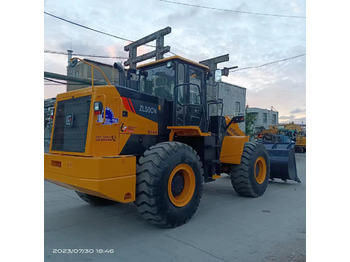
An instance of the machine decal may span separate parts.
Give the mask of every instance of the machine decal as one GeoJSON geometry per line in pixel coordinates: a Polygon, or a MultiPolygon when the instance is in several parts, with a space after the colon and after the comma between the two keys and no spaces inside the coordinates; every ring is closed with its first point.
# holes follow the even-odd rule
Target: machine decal
{"type": "Polygon", "coordinates": [[[137,100],[132,100],[132,102],[136,111],[136,115],[137,114],[148,119],[153,121],[158,122],[158,104],[155,104],[143,101],[137,100]]]}
{"type": "Polygon", "coordinates": [[[157,109],[154,107],[147,106],[141,105],[139,105],[139,111],[142,112],[146,113],[155,114],[157,113],[157,109]]]}
{"type": "MultiPolygon", "coordinates": [[[[105,109],[106,115],[105,120],[103,124],[103,125],[107,125],[118,124],[119,122],[119,118],[114,118],[114,114],[111,108],[106,107],[105,109]]],[[[98,116],[97,122],[100,123],[102,123],[104,118],[104,112],[102,112],[102,114],[98,116]]]]}
{"type": "Polygon", "coordinates": [[[132,112],[135,113],[135,110],[133,106],[130,98],[122,97],[122,100],[124,105],[127,110],[132,112]]]}
{"type": "Polygon", "coordinates": [[[124,105],[126,109],[127,110],[133,113],[135,113],[141,116],[153,121],[158,122],[158,104],[154,104],[149,102],[133,99],[122,97],[122,100],[124,105]]]}
{"type": "Polygon", "coordinates": [[[132,126],[124,126],[124,123],[122,123],[121,126],[120,130],[122,131],[120,132],[127,133],[134,133],[136,128],[138,127],[132,126]]]}
{"type": "Polygon", "coordinates": [[[95,139],[96,142],[104,142],[108,141],[106,142],[110,141],[108,142],[112,141],[115,142],[116,140],[116,135],[111,135],[113,136],[96,136],[95,139]]]}

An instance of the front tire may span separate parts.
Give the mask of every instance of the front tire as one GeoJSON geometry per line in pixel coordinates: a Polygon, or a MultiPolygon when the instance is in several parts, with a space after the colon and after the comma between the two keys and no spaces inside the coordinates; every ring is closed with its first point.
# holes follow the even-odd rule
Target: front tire
{"type": "Polygon", "coordinates": [[[139,160],[137,169],[136,199],[135,203],[138,211],[142,217],[152,224],[162,227],[177,227],[187,222],[195,213],[199,204],[202,195],[203,171],[199,157],[195,151],[189,146],[185,144],[177,142],[163,142],[151,147],[144,154],[139,160]]]}
{"type": "Polygon", "coordinates": [[[268,154],[266,150],[262,144],[257,142],[249,142],[245,143],[241,159],[241,163],[238,165],[231,165],[230,168],[231,181],[232,185],[238,194],[242,196],[251,197],[258,197],[263,195],[267,188],[270,175],[270,164],[268,154]]]}

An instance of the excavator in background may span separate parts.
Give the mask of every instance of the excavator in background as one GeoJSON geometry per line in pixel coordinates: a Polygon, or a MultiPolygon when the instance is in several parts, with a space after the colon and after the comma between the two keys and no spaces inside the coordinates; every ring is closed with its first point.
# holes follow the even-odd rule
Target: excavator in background
{"type": "Polygon", "coordinates": [[[276,126],[270,126],[270,128],[266,130],[264,130],[256,134],[255,135],[255,139],[257,140],[280,142],[286,142],[291,141],[295,143],[294,149],[296,153],[305,153],[306,151],[306,131],[304,131],[300,125],[294,124],[292,121],[292,123],[276,126]]]}
{"type": "MultiPolygon", "coordinates": [[[[108,205],[117,202],[127,203],[134,202],[139,213],[149,223],[161,227],[177,227],[189,221],[196,211],[202,195],[203,182],[212,182],[220,178],[222,173],[229,173],[232,186],[239,195],[253,198],[262,196],[266,190],[270,178],[288,179],[298,181],[293,147],[278,143],[271,146],[257,142],[249,142],[249,138],[239,129],[238,123],[245,120],[240,116],[224,116],[217,110],[212,114],[211,106],[224,106],[221,99],[207,101],[207,81],[214,77],[220,82],[221,70],[211,71],[209,67],[179,56],[165,58],[157,57],[155,61],[137,67],[131,66],[125,79],[123,67],[119,64],[114,65],[121,73],[118,85],[112,85],[99,68],[79,58],[72,58],[72,67],[79,61],[90,64],[92,73],[92,86],[85,88],[57,95],[54,111],[53,123],[49,153],[44,154],[44,176],[46,181],[74,190],[81,199],[92,205],[108,205]],[[107,85],[98,86],[93,84],[93,70],[99,70],[106,79],[107,85]],[[277,156],[282,156],[282,162],[270,161],[277,156]]],[[[132,43],[124,49],[133,50],[131,55],[136,55],[135,45],[141,45],[158,38],[153,35],[132,43]]],[[[143,55],[142,57],[132,56],[133,64],[151,56],[143,55]]]]}

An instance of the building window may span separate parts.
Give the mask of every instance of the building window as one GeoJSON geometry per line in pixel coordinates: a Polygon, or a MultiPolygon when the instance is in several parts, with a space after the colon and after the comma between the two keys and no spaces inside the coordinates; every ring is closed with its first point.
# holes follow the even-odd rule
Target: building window
{"type": "Polygon", "coordinates": [[[277,119],[276,114],[273,114],[272,117],[272,124],[277,124],[277,119]]]}
{"type": "Polygon", "coordinates": [[[267,113],[263,113],[263,123],[267,123],[267,113]]]}
{"type": "Polygon", "coordinates": [[[240,112],[240,102],[236,102],[235,107],[235,112],[240,112]]]}
{"type": "Polygon", "coordinates": [[[75,77],[79,77],[79,71],[75,71],[75,77]]]}

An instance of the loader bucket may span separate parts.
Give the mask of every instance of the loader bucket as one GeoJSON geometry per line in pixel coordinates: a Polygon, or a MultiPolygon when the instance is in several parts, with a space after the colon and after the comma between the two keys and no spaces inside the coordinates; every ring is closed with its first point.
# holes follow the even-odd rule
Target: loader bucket
{"type": "Polygon", "coordinates": [[[269,155],[270,161],[270,179],[279,178],[285,181],[288,180],[293,180],[301,184],[301,182],[297,175],[296,163],[295,156],[294,147],[295,143],[275,143],[261,142],[267,151],[269,155]]]}

